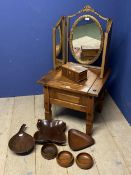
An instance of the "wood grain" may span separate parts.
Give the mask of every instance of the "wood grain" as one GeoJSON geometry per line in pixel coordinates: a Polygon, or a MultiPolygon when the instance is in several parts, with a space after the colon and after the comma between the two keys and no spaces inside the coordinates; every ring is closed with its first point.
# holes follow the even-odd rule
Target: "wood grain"
{"type": "MultiPolygon", "coordinates": [[[[48,174],[69,175],[74,175],[78,174],[83,175],[89,174],[90,175],[112,175],[116,174],[123,175],[131,175],[131,146],[130,148],[131,143],[130,139],[131,135],[131,129],[127,122],[109,95],[107,95],[104,104],[104,108],[102,114],[96,113],[95,117],[93,137],[96,143],[90,147],[77,152],[71,151],[71,150],[68,145],[62,147],[58,147],[58,151],[67,150],[72,152],[75,158],[80,152],[86,152],[92,155],[94,160],[94,164],[92,168],[86,171],[78,168],[76,164],[67,169],[60,167],[57,163],[55,159],[50,161],[44,159],[41,155],[41,146],[37,144],[36,151],[29,155],[24,157],[18,156],[14,154],[9,150],[7,145],[9,139],[13,134],[17,132],[22,123],[26,123],[28,127],[27,132],[32,135],[37,130],[36,126],[37,118],[44,119],[43,95],[36,95],[38,96],[20,97],[14,98],[0,99],[0,134],[2,130],[2,134],[0,136],[0,142],[1,140],[0,149],[1,154],[0,161],[0,175],[39,175],[43,174],[48,175],[48,174]],[[3,122],[5,118],[9,122],[3,122]]],[[[81,112],[63,108],[58,106],[53,106],[53,111],[55,118],[65,121],[67,125],[67,129],[75,128],[85,133],[85,114],[81,112]]]]}
{"type": "Polygon", "coordinates": [[[118,108],[109,95],[107,95],[105,101],[105,106],[103,110],[102,116],[106,124],[108,130],[113,139],[114,142],[117,146],[121,154],[123,159],[125,162],[127,168],[129,172],[130,175],[131,173],[131,127],[127,122],[118,108]],[[109,115],[110,113],[110,117],[109,115]]]}
{"type": "MultiPolygon", "coordinates": [[[[110,134],[105,123],[100,114],[97,114],[96,123],[96,125],[94,129],[94,134],[93,136],[96,142],[96,144],[91,147],[97,166],[101,175],[113,175],[117,174],[122,175],[129,175],[128,168],[127,170],[126,165],[121,153],[120,154],[119,148],[115,143],[113,138],[110,134]]],[[[108,113],[108,117],[110,117],[111,113],[108,113]]]]}
{"type": "MultiPolygon", "coordinates": [[[[55,110],[57,111],[55,112],[60,120],[66,121],[68,128],[69,129],[73,129],[71,128],[77,129],[83,132],[85,132],[85,128],[83,128],[83,125],[85,125],[85,118],[83,114],[84,113],[74,111],[59,107],[60,106],[56,106],[55,110]]],[[[80,169],[76,164],[75,162],[71,167],[67,169],[68,175],[74,175],[78,174],[83,175],[89,174],[90,175],[99,175],[99,172],[95,163],[93,167],[87,171],[80,169]]],[[[93,156],[93,160],[94,158],[94,157],[91,151],[90,147],[82,150],[80,151],[72,151],[70,148],[68,144],[64,147],[63,146],[63,150],[67,150],[71,152],[74,155],[75,159],[77,155],[81,152],[87,152],[93,156]]],[[[68,131],[65,133],[68,134],[68,131]]]]}
{"type": "Polygon", "coordinates": [[[0,158],[0,174],[3,175],[4,173],[5,165],[7,156],[8,144],[10,129],[13,112],[14,106],[14,98],[1,98],[0,101],[0,155],[1,153],[0,158]]]}
{"type": "MultiPolygon", "coordinates": [[[[94,103],[89,99],[92,98],[94,102],[94,97],[99,97],[100,92],[104,89],[104,86],[109,76],[110,72],[111,71],[107,71],[107,72],[103,79],[100,79],[98,74],[92,70],[88,69],[87,74],[87,80],[84,80],[78,83],[74,82],[67,78],[65,79],[60,70],[56,72],[56,71],[52,71],[39,81],[43,86],[44,90],[44,94],[45,100],[44,104],[45,109],[45,113],[46,119],[50,119],[52,118],[51,105],[54,104],[60,105],[64,107],[73,109],[84,112],[88,115],[86,123],[86,131],[89,135],[90,134],[92,133],[93,123],[94,110],[90,110],[94,108],[94,103]],[[54,76],[53,77],[53,72],[54,72],[54,76]]],[[[102,105],[102,100],[101,103],[102,105]]]]}
{"type": "MultiPolygon", "coordinates": [[[[24,123],[26,123],[28,127],[26,131],[30,134],[34,133],[35,129],[34,114],[34,97],[32,96],[28,96],[30,97],[17,97],[15,98],[14,109],[13,113],[11,126],[10,133],[9,137],[11,137],[19,130],[20,126],[24,123]]],[[[18,175],[28,174],[35,175],[35,151],[32,152],[30,156],[30,154],[26,156],[22,157],[15,154],[11,151],[8,148],[8,155],[5,166],[5,175],[18,175]]]]}
{"type": "Polygon", "coordinates": [[[107,71],[103,79],[99,78],[97,78],[95,82],[94,82],[92,86],[88,92],[90,94],[93,96],[94,96],[98,97],[99,95],[99,94],[104,86],[110,74],[110,71],[111,70],[107,71]]]}
{"type": "MultiPolygon", "coordinates": [[[[65,169],[61,167],[57,164],[56,159],[48,160],[44,159],[41,155],[41,147],[42,147],[41,145],[37,145],[36,150],[36,175],[40,175],[42,174],[47,175],[52,174],[50,175],[54,174],[61,175],[61,174],[66,175],[67,173],[66,169],[65,169]]],[[[39,96],[35,96],[35,115],[37,120],[41,118],[42,119],[44,119],[44,110],[42,104],[43,104],[43,100],[42,96],[38,95],[39,96]]],[[[61,147],[58,147],[58,151],[62,150],[61,147]]],[[[54,113],[54,108],[52,109],[53,113],[54,113]]]]}

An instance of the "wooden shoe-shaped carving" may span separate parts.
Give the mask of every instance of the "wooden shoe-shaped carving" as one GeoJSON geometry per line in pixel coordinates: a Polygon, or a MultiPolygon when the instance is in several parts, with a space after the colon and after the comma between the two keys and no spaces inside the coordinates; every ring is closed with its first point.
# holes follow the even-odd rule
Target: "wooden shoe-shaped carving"
{"type": "Polygon", "coordinates": [[[72,150],[77,151],[88,147],[94,144],[94,139],[90,136],[80,131],[74,129],[70,129],[68,132],[68,141],[69,145],[72,150]]]}

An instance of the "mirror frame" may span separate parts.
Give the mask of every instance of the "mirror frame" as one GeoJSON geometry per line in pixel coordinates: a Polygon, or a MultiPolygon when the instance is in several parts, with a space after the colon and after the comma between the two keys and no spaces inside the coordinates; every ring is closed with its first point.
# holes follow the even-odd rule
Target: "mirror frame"
{"type": "Polygon", "coordinates": [[[70,49],[73,56],[79,63],[84,64],[91,64],[95,62],[99,57],[102,51],[103,47],[103,41],[104,43],[103,39],[104,41],[103,35],[103,31],[100,23],[99,22],[94,16],[90,15],[83,15],[81,16],[74,21],[76,22],[74,22],[70,31],[70,35],[69,42],[70,49]],[[97,54],[97,56],[95,56],[92,60],[82,61],[81,58],[78,58],[75,53],[73,47],[73,42],[72,44],[73,38],[73,34],[74,30],[79,22],[83,19],[85,18],[89,18],[93,21],[94,21],[98,28],[100,32],[101,36],[101,41],[100,48],[97,54]]]}
{"type": "MultiPolygon", "coordinates": [[[[57,46],[58,44],[56,43],[56,57],[58,57],[58,55],[60,54],[62,48],[62,32],[61,31],[60,25],[58,27],[56,27],[56,32],[58,28],[59,36],[60,38],[59,48],[57,53],[57,46]]],[[[56,39],[57,36],[55,38],[56,39]]],[[[56,42],[56,41],[55,42],[56,42]]]]}
{"type": "Polygon", "coordinates": [[[55,27],[53,27],[53,32],[52,30],[53,34],[53,64],[54,70],[57,69],[61,68],[62,65],[66,63],[65,54],[66,50],[65,48],[65,44],[66,40],[65,42],[66,25],[66,18],[63,16],[62,16],[57,23],[55,27]],[[60,31],[61,35],[61,40],[60,38],[61,42],[61,51],[60,49],[61,55],[61,59],[59,59],[57,54],[56,51],[56,44],[57,46],[56,41],[56,31],[60,26],[61,31],[60,29],[61,33],[60,31]]]}
{"type": "Polygon", "coordinates": [[[103,78],[107,67],[106,68],[107,63],[108,55],[110,43],[112,30],[112,20],[109,18],[103,16],[92,8],[92,7],[88,5],[86,6],[82,9],[75,13],[71,15],[67,16],[67,33],[66,38],[67,36],[66,48],[67,48],[66,50],[67,62],[69,61],[69,48],[70,48],[69,44],[71,43],[69,43],[70,37],[69,39],[70,33],[70,21],[74,19],[73,18],[81,15],[81,16],[90,14],[90,13],[94,16],[101,20],[105,21],[106,28],[103,32],[103,46],[102,53],[101,64],[100,66],[96,66],[83,64],[83,66],[84,66],[90,69],[99,75],[100,78],[103,78]]]}
{"type": "MultiPolygon", "coordinates": [[[[110,43],[112,30],[112,20],[103,16],[92,8],[92,7],[88,5],[84,7],[84,8],[73,14],[65,17],[66,16],[62,16],[53,29],[53,54],[54,70],[61,69],[61,66],[69,61],[69,57],[70,39],[70,20],[77,16],[90,15],[91,12],[92,16],[98,19],[105,21],[106,30],[105,28],[103,31],[103,45],[101,53],[102,57],[101,60],[101,64],[100,66],[96,66],[85,64],[81,64],[84,66],[90,69],[100,76],[100,78],[103,78],[106,70],[107,68],[107,62],[109,50],[110,43]],[[56,34],[56,26],[57,28],[59,24],[60,25],[62,26],[62,32],[61,30],[62,38],[62,49],[61,47],[62,54],[62,58],[60,59],[57,58],[56,53],[56,38],[55,40],[56,34]]],[[[74,58],[75,60],[75,57],[74,58]]]]}

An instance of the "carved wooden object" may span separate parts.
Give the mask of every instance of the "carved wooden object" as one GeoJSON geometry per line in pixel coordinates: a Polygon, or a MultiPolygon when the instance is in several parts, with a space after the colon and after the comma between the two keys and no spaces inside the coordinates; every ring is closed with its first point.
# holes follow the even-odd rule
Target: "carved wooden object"
{"type": "Polygon", "coordinates": [[[97,100],[99,100],[98,109],[101,110],[103,99],[101,96],[103,90],[104,92],[104,86],[109,76],[110,71],[107,67],[107,60],[111,35],[112,27],[112,20],[103,16],[97,12],[90,6],[85,6],[83,9],[73,14],[66,17],[65,16],[61,17],[61,18],[53,29],[53,49],[54,71],[50,72],[40,80],[37,82],[43,85],[44,97],[45,116],[48,120],[52,119],[51,105],[54,104],[60,105],[69,108],[84,112],[86,113],[86,133],[90,135],[92,133],[94,113],[95,105],[97,100]],[[87,70],[87,75],[85,71],[79,72],[67,69],[67,65],[74,59],[78,66],[84,66],[87,70]],[[61,41],[57,42],[58,38],[61,41]]]}
{"type": "Polygon", "coordinates": [[[84,67],[78,64],[70,62],[67,63],[63,65],[62,66],[62,75],[65,76],[70,79],[76,82],[79,82],[85,79],[87,79],[87,68],[84,67]]]}
{"type": "Polygon", "coordinates": [[[93,160],[90,154],[86,153],[87,152],[83,152],[79,154],[78,154],[76,158],[76,164],[82,169],[86,169],[84,170],[89,169],[93,166],[93,160]]]}
{"type": "Polygon", "coordinates": [[[50,143],[46,143],[42,146],[41,151],[41,153],[44,158],[49,160],[53,159],[57,156],[58,152],[58,150],[56,146],[54,144],[50,143]]]}
{"type": "Polygon", "coordinates": [[[14,152],[18,154],[27,154],[31,152],[34,148],[35,147],[35,143],[34,138],[30,135],[26,133],[25,132],[26,125],[24,124],[23,124],[20,129],[18,133],[16,134],[10,139],[9,144],[8,144],[10,149],[14,152]]]}
{"type": "Polygon", "coordinates": [[[109,77],[110,71],[107,71],[103,79],[100,79],[98,75],[95,71],[89,69],[87,73],[87,80],[84,80],[78,83],[76,83],[73,81],[63,76],[62,77],[62,72],[61,70],[57,71],[53,71],[49,72],[46,76],[42,77],[38,82],[38,83],[42,84],[44,89],[45,89],[45,95],[43,96],[46,96],[45,101],[45,118],[47,119],[51,119],[51,104],[55,104],[66,107],[72,109],[84,112],[86,113],[86,133],[90,135],[91,134],[92,134],[93,123],[94,113],[94,106],[95,102],[99,96],[100,98],[101,92],[102,91],[103,91],[105,83],[109,77]],[[50,112],[46,112],[49,111],[50,111],[50,112]]]}
{"type": "Polygon", "coordinates": [[[74,162],[74,158],[72,153],[68,151],[62,151],[60,152],[59,152],[56,159],[57,159],[57,163],[61,166],[66,168],[72,166],[72,165],[74,162]]]}
{"type": "Polygon", "coordinates": [[[66,137],[65,133],[66,125],[63,121],[59,120],[38,120],[37,125],[37,127],[39,131],[37,131],[34,135],[34,136],[36,143],[42,144],[46,142],[51,142],[59,144],[64,144],[66,141],[66,137]]]}
{"type": "Polygon", "coordinates": [[[77,151],[88,147],[94,144],[94,139],[90,136],[82,132],[75,129],[70,129],[68,132],[68,141],[69,145],[72,150],[77,151]]]}

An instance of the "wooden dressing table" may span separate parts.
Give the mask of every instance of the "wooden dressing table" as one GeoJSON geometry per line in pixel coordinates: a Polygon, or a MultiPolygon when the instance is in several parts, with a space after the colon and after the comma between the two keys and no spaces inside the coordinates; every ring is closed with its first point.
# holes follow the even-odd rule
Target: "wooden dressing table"
{"type": "Polygon", "coordinates": [[[75,14],[71,15],[67,17],[62,17],[57,24],[53,29],[53,48],[54,66],[54,70],[50,71],[47,75],[44,76],[37,82],[42,85],[44,90],[44,96],[45,118],[48,119],[52,119],[51,105],[56,104],[68,108],[84,112],[86,113],[86,133],[90,135],[92,134],[93,123],[94,111],[96,104],[100,112],[102,108],[104,89],[105,91],[105,84],[110,74],[110,70],[106,69],[107,51],[109,47],[109,43],[111,34],[111,30],[112,22],[111,20],[102,16],[89,6],[87,6],[80,11],[75,14]],[[69,51],[72,55],[78,62],[80,64],[87,67],[87,79],[79,82],[76,82],[62,75],[62,71],[61,66],[69,61],[69,51]],[[72,37],[77,34],[78,31],[75,31],[76,27],[80,30],[80,26],[83,30],[85,22],[87,22],[86,27],[88,29],[96,23],[94,30],[98,29],[98,35],[92,35],[91,30],[88,35],[91,33],[91,37],[84,36],[86,39],[88,44],[85,50],[82,50],[83,53],[81,54],[81,48],[80,42],[87,43],[83,39],[83,34],[76,39],[72,37]],[[103,20],[107,22],[106,31],[104,32],[98,20],[94,17],[90,15],[85,15],[81,16],[77,19],[75,21],[72,28],[70,28],[70,19],[86,12],[86,13],[91,12],[103,20]],[[91,65],[98,59],[102,60],[100,66],[95,66],[91,65]],[[94,48],[89,48],[89,44],[88,39],[95,45],[94,48]],[[84,54],[84,58],[79,56],[84,54]],[[83,19],[82,23],[78,24],[83,19]],[[75,33],[73,36],[73,32],[75,33]]]}
{"type": "Polygon", "coordinates": [[[45,115],[46,119],[51,119],[52,117],[51,104],[55,104],[72,109],[87,113],[86,114],[86,133],[91,135],[92,131],[93,123],[94,109],[94,105],[95,101],[99,103],[99,107],[100,109],[103,102],[102,93],[104,91],[104,87],[105,83],[109,76],[110,71],[108,71],[105,75],[103,79],[100,79],[98,75],[93,72],[89,70],[88,69],[87,76],[88,74],[88,79],[79,83],[75,83],[67,78],[62,76],[61,71],[52,71],[50,72],[40,80],[37,82],[43,85],[44,91],[44,99],[45,115]]]}

